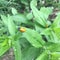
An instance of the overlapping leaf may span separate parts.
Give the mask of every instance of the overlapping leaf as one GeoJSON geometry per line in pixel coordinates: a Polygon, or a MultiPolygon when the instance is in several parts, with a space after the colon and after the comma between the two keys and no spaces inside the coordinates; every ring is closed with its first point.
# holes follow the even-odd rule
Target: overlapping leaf
{"type": "Polygon", "coordinates": [[[46,27],[47,23],[47,19],[49,15],[52,11],[52,8],[51,10],[48,8],[46,8],[42,7],[40,11],[36,8],[37,2],[37,0],[32,0],[30,5],[34,16],[36,21],[37,22],[43,26],[46,27]],[[44,15],[44,11],[45,9],[46,13],[44,15]],[[42,10],[43,10],[43,11],[42,12],[42,10]],[[47,11],[46,12],[46,10],[47,10],[47,11]]]}
{"type": "Polygon", "coordinates": [[[60,52],[54,52],[52,53],[51,54],[51,60],[60,60],[60,52]]]}
{"type": "Polygon", "coordinates": [[[25,49],[24,48],[22,52],[23,56],[22,54],[22,60],[32,60],[33,59],[34,60],[36,57],[37,56],[40,54],[41,50],[37,48],[33,47],[29,47],[25,49]]]}
{"type": "Polygon", "coordinates": [[[52,26],[53,27],[60,27],[60,13],[59,13],[56,18],[55,18],[53,23],[52,26]]]}
{"type": "Polygon", "coordinates": [[[0,48],[0,56],[1,56],[8,50],[10,50],[8,49],[12,46],[11,45],[9,46],[8,40],[5,40],[1,43],[0,48]]]}
{"type": "Polygon", "coordinates": [[[7,24],[9,32],[11,35],[15,35],[16,31],[16,27],[11,17],[9,15],[8,17],[8,24],[7,24]]]}
{"type": "Polygon", "coordinates": [[[19,40],[15,41],[13,41],[13,47],[15,56],[15,60],[21,60],[21,48],[19,42],[19,40]]]}
{"type": "Polygon", "coordinates": [[[53,43],[47,42],[49,43],[46,43],[45,47],[52,52],[60,52],[60,42],[58,43],[53,43]]]}
{"type": "Polygon", "coordinates": [[[38,47],[42,47],[45,43],[45,41],[43,40],[41,35],[37,32],[31,29],[26,29],[26,33],[25,31],[24,34],[23,34],[26,39],[34,46],[38,48],[38,47]]]}
{"type": "Polygon", "coordinates": [[[49,60],[49,54],[48,56],[47,51],[45,51],[41,54],[39,55],[41,56],[37,57],[37,59],[35,60],[49,60]]]}

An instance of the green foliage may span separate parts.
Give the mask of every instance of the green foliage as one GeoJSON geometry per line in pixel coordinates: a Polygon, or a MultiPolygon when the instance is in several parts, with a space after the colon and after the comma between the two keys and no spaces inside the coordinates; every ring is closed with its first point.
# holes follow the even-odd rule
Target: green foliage
{"type": "Polygon", "coordinates": [[[49,58],[47,52],[49,51],[46,51],[42,52],[42,54],[35,60],[49,60],[49,58]]]}
{"type": "Polygon", "coordinates": [[[42,52],[41,49],[35,48],[30,46],[30,47],[27,48],[22,51],[23,56],[22,54],[22,60],[31,60],[37,58],[35,57],[39,55],[38,54],[42,52]]]}
{"type": "Polygon", "coordinates": [[[26,32],[23,34],[26,39],[34,46],[40,48],[38,47],[42,47],[45,43],[44,40],[43,40],[41,35],[35,31],[31,29],[26,29],[26,32]]]}
{"type": "MultiPolygon", "coordinates": [[[[41,5],[45,5],[43,8],[42,6],[41,8],[38,4],[38,0],[18,0],[20,1],[16,0],[1,0],[0,3],[1,3],[0,6],[2,7],[1,9],[0,18],[1,16],[0,21],[0,56],[4,56],[2,55],[6,53],[4,52],[7,52],[11,47],[14,51],[14,54],[15,60],[59,60],[60,58],[60,13],[56,15],[58,16],[54,19],[54,21],[52,22],[48,19],[50,14],[54,13],[53,12],[53,9],[50,7],[44,7],[46,6],[48,5],[48,4],[46,5],[45,4],[45,3],[49,2],[51,2],[51,1],[52,0],[47,1],[49,0],[44,1],[46,2],[43,4],[41,5]],[[21,29],[22,25],[25,28],[21,29]],[[22,13],[21,11],[22,9],[22,13]]],[[[43,2],[41,1],[43,0],[39,0],[39,3],[43,2]]],[[[55,2],[53,1],[52,1],[54,4],[55,2]]],[[[58,2],[56,0],[57,4],[58,2]]],[[[54,6],[53,3],[52,6],[54,6]]]]}
{"type": "Polygon", "coordinates": [[[9,45],[8,40],[9,39],[5,39],[0,45],[0,56],[1,56],[9,49],[10,49],[11,46],[9,45]]]}
{"type": "Polygon", "coordinates": [[[18,40],[14,42],[14,40],[12,44],[13,44],[14,52],[15,56],[15,60],[21,60],[21,48],[18,40]]]}

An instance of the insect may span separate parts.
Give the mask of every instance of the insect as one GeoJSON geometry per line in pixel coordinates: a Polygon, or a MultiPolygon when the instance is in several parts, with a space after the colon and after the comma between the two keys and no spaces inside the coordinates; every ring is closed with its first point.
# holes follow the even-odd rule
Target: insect
{"type": "Polygon", "coordinates": [[[26,28],[25,27],[21,27],[20,30],[21,32],[25,32],[26,30],[26,28]]]}

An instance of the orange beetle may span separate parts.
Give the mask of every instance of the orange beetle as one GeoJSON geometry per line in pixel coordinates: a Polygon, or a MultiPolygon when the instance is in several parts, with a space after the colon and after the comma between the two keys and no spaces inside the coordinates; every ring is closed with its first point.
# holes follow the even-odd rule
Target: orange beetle
{"type": "Polygon", "coordinates": [[[25,27],[21,27],[20,30],[21,32],[25,32],[26,30],[26,28],[25,27]]]}

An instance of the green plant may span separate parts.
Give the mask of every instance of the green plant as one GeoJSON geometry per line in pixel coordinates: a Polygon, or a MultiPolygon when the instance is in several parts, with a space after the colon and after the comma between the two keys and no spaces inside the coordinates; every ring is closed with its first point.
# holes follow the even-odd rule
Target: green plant
{"type": "MultiPolygon", "coordinates": [[[[33,12],[27,13],[28,12],[22,13],[18,13],[16,9],[15,8],[11,8],[11,10],[12,14],[4,15],[1,14],[1,18],[0,23],[1,24],[0,27],[1,27],[0,30],[0,56],[2,56],[5,52],[11,48],[13,48],[14,52],[15,60],[59,60],[60,58],[60,40],[59,42],[60,38],[60,13],[56,15],[58,16],[54,19],[53,23],[49,20],[48,19],[49,16],[52,12],[53,11],[51,7],[42,7],[38,10],[37,6],[36,8],[37,4],[37,0],[32,0],[30,4],[31,10],[33,12]],[[23,26],[22,28],[20,27],[23,26]],[[19,31],[18,29],[19,27],[19,31]]],[[[24,1],[26,0],[21,0],[22,3],[26,5],[28,5],[28,2],[24,1]]]]}

